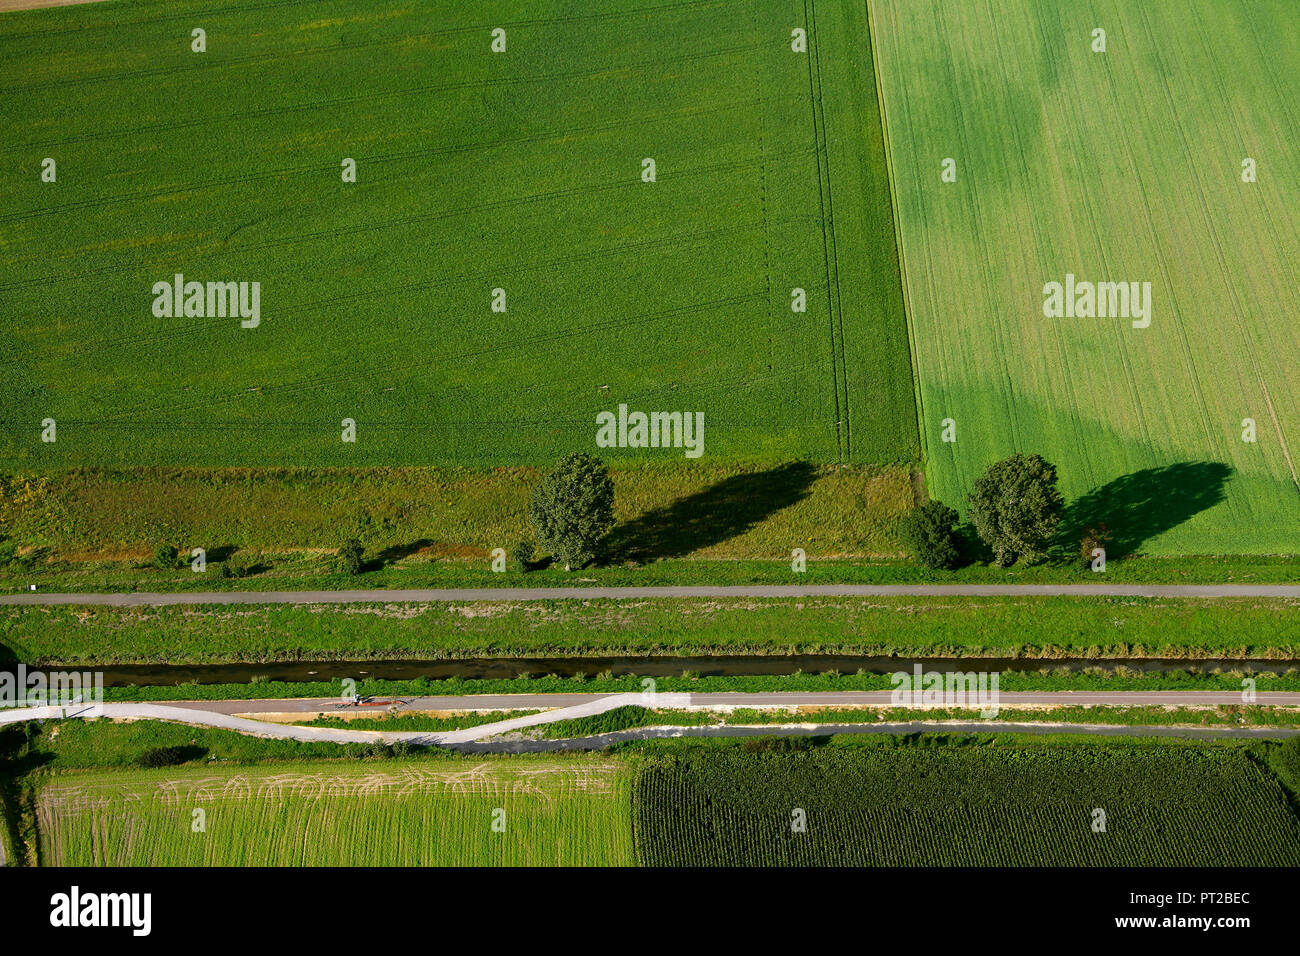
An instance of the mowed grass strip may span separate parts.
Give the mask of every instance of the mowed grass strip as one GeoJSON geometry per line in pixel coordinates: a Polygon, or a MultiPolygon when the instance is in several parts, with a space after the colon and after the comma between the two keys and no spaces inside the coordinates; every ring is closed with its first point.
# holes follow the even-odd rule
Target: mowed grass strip
{"type": "Polygon", "coordinates": [[[386,761],[372,765],[304,764],[238,769],[176,768],[164,771],[126,771],[55,774],[41,787],[38,804],[41,862],[46,865],[98,866],[497,866],[628,865],[634,862],[630,814],[631,774],[626,766],[599,757],[557,760],[508,760],[386,761]],[[195,810],[204,810],[205,831],[194,832],[195,810]]]}
{"type": "MultiPolygon", "coordinates": [[[[204,0],[126,0],[0,17],[0,279],[6,347],[0,358],[0,466],[538,464],[575,449],[594,449],[596,412],[618,408],[705,413],[704,454],[730,460],[915,461],[920,451],[870,66],[858,54],[867,32],[861,5],[797,0],[614,0],[590,11],[556,0],[368,4],[363,11],[345,0],[238,7],[204,0]],[[154,317],[151,288],[179,273],[194,281],[260,281],[261,325],[249,330],[228,316],[154,317]],[[791,51],[791,28],[805,25],[817,55],[791,51]],[[202,24],[207,52],[191,53],[190,29],[202,24]],[[39,440],[45,418],[57,420],[57,443],[39,440]],[[356,444],[340,441],[343,419],[357,421],[356,444]],[[40,181],[44,158],[57,160],[57,182],[40,181]],[[506,52],[491,52],[491,30],[506,30],[506,52]],[[342,159],[357,161],[356,183],[342,182],[342,159]],[[793,289],[807,291],[807,312],[791,311],[793,289]],[[656,181],[641,181],[646,158],[656,161],[656,181]],[[505,311],[492,311],[493,289],[504,289],[505,311]]],[[[622,458],[680,457],[683,451],[623,449],[622,458]]]]}
{"type": "Polygon", "coordinates": [[[1292,385],[1300,359],[1300,293],[1289,277],[1300,248],[1300,185],[1288,172],[1300,134],[1300,81],[1290,65],[1300,58],[1291,0],[1166,0],[1137,4],[1100,0],[872,0],[873,22],[919,376],[930,491],[958,507],[986,464],[1016,451],[1041,453],[1059,466],[1066,498],[1093,494],[1093,520],[1108,524],[1122,549],[1161,553],[1294,553],[1300,546],[1300,392],[1292,385]],[[1129,318],[1046,318],[1044,284],[1065,281],[1068,273],[1085,282],[1151,282],[1150,327],[1133,329],[1129,318]],[[1258,182],[1241,181],[1245,158],[1256,161],[1258,182]],[[941,181],[941,162],[956,160],[956,182],[941,181]],[[1106,51],[1092,52],[1095,28],[1106,30],[1106,51]],[[956,442],[941,441],[944,419],[955,421],[956,442]],[[1246,418],[1255,422],[1257,442],[1241,440],[1246,418]]]}
{"type": "Polygon", "coordinates": [[[1090,746],[1074,749],[1043,747],[893,749],[877,746],[794,753],[707,750],[654,760],[638,773],[635,795],[637,847],[641,863],[654,866],[810,865],[815,866],[1151,866],[1296,865],[1300,860],[1300,826],[1278,782],[1243,751],[1090,746]],[[1097,809],[1105,811],[1105,833],[1092,829],[1097,809]]]}

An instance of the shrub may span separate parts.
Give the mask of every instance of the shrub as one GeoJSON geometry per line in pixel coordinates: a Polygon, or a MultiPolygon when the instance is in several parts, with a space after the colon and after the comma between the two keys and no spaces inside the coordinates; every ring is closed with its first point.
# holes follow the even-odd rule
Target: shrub
{"type": "Polygon", "coordinates": [[[520,541],[511,548],[511,558],[516,569],[522,572],[527,572],[532,569],[535,552],[533,543],[529,541],[520,541]]]}
{"type": "Polygon", "coordinates": [[[359,574],[363,565],[364,549],[359,540],[354,537],[344,542],[338,551],[336,557],[337,570],[349,575],[359,574]]]}
{"type": "Polygon", "coordinates": [[[1093,552],[1097,549],[1104,549],[1112,536],[1103,523],[1093,527],[1085,528],[1080,539],[1080,558],[1084,569],[1090,568],[1093,560],[1093,552]]]}
{"type": "Polygon", "coordinates": [[[587,565],[595,556],[596,547],[613,523],[614,486],[607,469],[599,460],[586,453],[574,453],[561,460],[554,471],[544,477],[533,491],[530,516],[540,545],[564,564],[566,571],[587,565]]]}
{"type": "Polygon", "coordinates": [[[1008,567],[1020,559],[1032,562],[1046,558],[1049,543],[1063,512],[1063,499],[1056,486],[1057,474],[1055,467],[1039,456],[1018,454],[990,466],[976,482],[970,498],[970,517],[979,535],[990,548],[999,567],[1008,567]]]}
{"type": "Polygon", "coordinates": [[[417,745],[408,740],[397,740],[391,746],[391,751],[393,756],[398,757],[404,757],[413,755],[418,749],[417,745]]]}
{"type": "Polygon", "coordinates": [[[218,565],[218,575],[224,579],[236,579],[246,577],[253,572],[253,563],[248,557],[241,555],[231,555],[218,565]]]}
{"type": "Polygon", "coordinates": [[[168,544],[159,544],[154,548],[153,563],[155,567],[165,570],[174,570],[178,563],[178,550],[175,546],[168,544]]]}
{"type": "Polygon", "coordinates": [[[0,539],[0,567],[6,567],[20,563],[17,551],[17,543],[11,539],[0,539]]]}
{"type": "Polygon", "coordinates": [[[948,569],[956,567],[960,561],[960,552],[957,528],[959,517],[956,511],[936,499],[911,510],[903,519],[900,529],[902,536],[918,563],[927,568],[936,569],[948,569]]]}

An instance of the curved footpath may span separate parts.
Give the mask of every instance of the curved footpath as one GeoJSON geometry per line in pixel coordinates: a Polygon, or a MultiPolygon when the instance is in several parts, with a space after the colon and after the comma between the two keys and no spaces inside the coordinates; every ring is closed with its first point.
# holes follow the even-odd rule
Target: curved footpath
{"type": "Polygon", "coordinates": [[[790,585],[490,588],[266,591],[89,593],[27,592],[0,595],[0,605],[72,605],[151,606],[209,604],[315,604],[575,600],[593,599],[818,597],[947,596],[1068,596],[1200,598],[1265,597],[1300,598],[1300,585],[1133,585],[1099,584],[1036,584],[790,585]]]}
{"type": "MultiPolygon", "coordinates": [[[[516,753],[552,750],[597,749],[628,741],[675,737],[807,736],[852,733],[991,732],[1064,733],[1160,737],[1266,739],[1300,735],[1300,727],[1192,727],[1013,721],[944,720],[854,724],[793,722],[785,724],[634,728],[596,736],[558,740],[483,740],[489,737],[551,722],[593,715],[624,706],[652,706],[657,708],[730,711],[739,707],[777,709],[799,706],[857,705],[889,706],[890,692],[752,694],[658,694],[652,699],[639,694],[587,695],[507,695],[419,698],[400,701],[399,708],[411,711],[439,709],[473,710],[551,708],[539,713],[455,731],[368,731],[288,725],[251,719],[240,714],[328,713],[340,706],[334,700],[193,701],[164,704],[112,702],[95,707],[33,707],[0,710],[0,725],[25,721],[103,716],[113,719],[153,719],[220,728],[250,735],[308,742],[359,743],[407,741],[416,744],[441,746],[469,753],[516,753]]],[[[1211,692],[1115,692],[1111,693],[1027,692],[999,696],[1003,704],[1130,706],[1154,703],[1166,706],[1202,706],[1242,703],[1239,694],[1211,692]]],[[[1259,693],[1256,703],[1267,706],[1300,706],[1300,693],[1259,693]]]]}

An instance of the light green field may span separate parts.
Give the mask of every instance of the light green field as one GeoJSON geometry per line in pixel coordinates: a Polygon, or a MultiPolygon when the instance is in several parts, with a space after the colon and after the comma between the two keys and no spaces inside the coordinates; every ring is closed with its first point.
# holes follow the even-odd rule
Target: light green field
{"type": "MultiPolygon", "coordinates": [[[[246,5],[190,0],[125,1],[0,15],[0,468],[99,465],[249,465],[542,464],[569,450],[595,450],[595,413],[626,403],[634,410],[703,412],[705,456],[723,460],[915,461],[920,456],[901,292],[864,6],[848,0],[608,0],[596,6],[571,0],[300,2],[246,5]],[[152,287],[179,272],[189,280],[261,282],[261,325],[245,330],[236,317],[155,318],[152,287]],[[791,28],[809,30],[810,53],[791,51],[791,28]],[[207,53],[190,52],[190,29],[206,29],[207,53]],[[506,29],[506,52],[490,52],[492,28],[506,29]],[[44,157],[57,160],[57,182],[40,181],[44,157]],[[342,182],[342,158],[357,160],[357,182],[342,182]],[[807,290],[808,311],[792,313],[793,288],[807,290]],[[40,442],[43,419],[57,421],[57,442],[40,442]],[[357,443],[340,441],[344,418],[357,421],[357,443]],[[657,182],[642,182],[644,158],[655,159],[657,182]],[[495,288],[505,289],[505,312],[490,309],[495,288]]],[[[682,450],[626,450],[611,457],[682,461],[682,450]]]]}
{"type": "Polygon", "coordinates": [[[371,766],[304,764],[238,770],[176,768],[171,770],[98,772],[58,775],[41,789],[38,811],[42,864],[84,866],[252,866],[629,865],[634,862],[631,821],[631,775],[627,767],[606,759],[512,760],[385,761],[371,766]],[[194,810],[205,810],[206,832],[193,832],[194,810]],[[504,810],[504,831],[493,831],[494,811],[504,810]]]}
{"type": "Polygon", "coordinates": [[[1295,178],[1295,144],[1300,141],[1300,41],[1294,0],[958,0],[872,0],[871,9],[897,202],[931,492],[957,506],[987,463],[1016,451],[1037,452],[1059,465],[1066,498],[1088,496],[1071,511],[1068,529],[1103,520],[1115,534],[1111,552],[1294,552],[1300,548],[1300,497],[1293,463],[1300,462],[1300,297],[1294,269],[1300,249],[1300,181],[1295,178]],[[1150,281],[1153,303],[1150,327],[1138,329],[1126,318],[1044,318],[1044,285],[1070,274],[1087,281],[1150,281]],[[957,160],[957,182],[941,183],[941,161],[957,160]],[[1092,29],[1107,30],[1107,52],[1092,53],[1092,29]],[[1257,161],[1258,182],[1242,183],[1242,160],[1257,161]],[[1258,442],[1241,441],[1244,418],[1256,421],[1258,442]],[[956,420],[957,442],[940,441],[945,418],[956,420]]]}

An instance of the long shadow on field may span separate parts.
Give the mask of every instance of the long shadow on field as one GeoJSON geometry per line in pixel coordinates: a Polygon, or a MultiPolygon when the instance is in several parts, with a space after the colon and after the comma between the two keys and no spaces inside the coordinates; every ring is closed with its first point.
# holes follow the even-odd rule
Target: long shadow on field
{"type": "Polygon", "coordinates": [[[1142,470],[1116,479],[1078,498],[1065,509],[1056,538],[1056,545],[1067,555],[1076,552],[1084,529],[1104,525],[1111,536],[1106,544],[1107,558],[1123,557],[1136,551],[1146,541],[1175,527],[1199,513],[1224,501],[1226,484],[1234,471],[1230,466],[1217,462],[1181,462],[1166,466],[1142,470]]]}
{"type": "Polygon", "coordinates": [[[732,476],[702,491],[646,513],[613,529],[604,544],[605,559],[616,562],[631,561],[643,562],[664,558],[681,557],[740,535],[768,517],[806,497],[817,470],[809,463],[794,462],[760,472],[732,476]]]}
{"type": "Polygon", "coordinates": [[[378,570],[392,563],[406,558],[434,544],[432,539],[422,538],[406,544],[388,546],[377,553],[365,563],[363,570],[378,570]]]}

